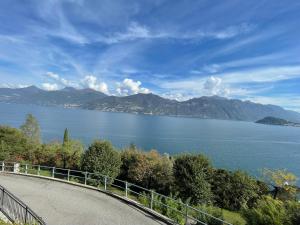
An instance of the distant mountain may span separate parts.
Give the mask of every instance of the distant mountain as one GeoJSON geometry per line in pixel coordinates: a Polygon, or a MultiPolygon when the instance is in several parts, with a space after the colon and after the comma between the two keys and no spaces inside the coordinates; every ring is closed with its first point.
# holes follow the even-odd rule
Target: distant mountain
{"type": "Polygon", "coordinates": [[[55,91],[46,91],[38,88],[34,86],[31,86],[26,88],[13,89],[5,88],[0,88],[0,101],[3,102],[13,103],[32,104],[48,106],[56,106],[75,107],[79,107],[84,104],[88,102],[97,100],[108,96],[103,93],[99,92],[92,89],[76,89],[71,87],[67,87],[63,89],[55,91]]]}
{"type": "Polygon", "coordinates": [[[284,119],[273,117],[271,117],[269,116],[255,122],[257,123],[269,125],[276,125],[287,126],[291,126],[300,127],[300,123],[297,123],[289,121],[284,119]]]}
{"type": "Polygon", "coordinates": [[[71,87],[67,87],[61,90],[55,91],[46,91],[31,85],[31,87],[16,89],[0,88],[0,102],[32,104],[51,106],[78,107],[93,110],[97,110],[113,112],[123,112],[143,114],[178,116],[217,119],[255,121],[268,116],[280,118],[290,121],[300,122],[300,114],[296,112],[287,110],[275,105],[267,105],[259,104],[248,101],[244,101],[233,99],[229,99],[217,96],[194,98],[183,102],[167,99],[154,94],[138,94],[122,97],[112,96],[108,96],[103,93],[90,89],[76,89],[71,87]]]}
{"type": "Polygon", "coordinates": [[[216,119],[241,120],[248,121],[255,121],[267,116],[274,116],[296,121],[300,121],[300,114],[296,112],[286,110],[278,106],[272,105],[264,105],[251,102],[224,98],[218,96],[194,98],[183,102],[167,99],[161,97],[153,94],[137,94],[132,96],[120,97],[112,96],[100,99],[83,105],[83,108],[94,110],[94,109],[103,111],[122,112],[137,113],[161,115],[181,116],[216,119]]]}

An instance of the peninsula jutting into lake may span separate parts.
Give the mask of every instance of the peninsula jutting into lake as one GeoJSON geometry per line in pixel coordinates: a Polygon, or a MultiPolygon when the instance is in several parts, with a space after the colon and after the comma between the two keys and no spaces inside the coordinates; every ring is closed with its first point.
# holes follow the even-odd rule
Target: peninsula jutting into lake
{"type": "Polygon", "coordinates": [[[256,123],[259,123],[269,125],[274,125],[285,126],[300,127],[300,123],[297,123],[293,122],[283,119],[272,117],[266,117],[260,120],[256,121],[256,123]]]}

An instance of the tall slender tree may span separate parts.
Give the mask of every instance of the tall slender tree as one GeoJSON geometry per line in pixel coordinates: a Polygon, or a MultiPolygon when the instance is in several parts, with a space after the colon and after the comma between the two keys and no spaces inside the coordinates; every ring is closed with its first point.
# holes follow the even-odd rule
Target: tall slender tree
{"type": "Polygon", "coordinates": [[[39,124],[37,120],[32,114],[28,114],[25,122],[20,128],[23,133],[31,142],[35,144],[39,144],[41,143],[41,139],[40,128],[39,124]]]}
{"type": "Polygon", "coordinates": [[[68,129],[66,128],[64,132],[63,145],[64,146],[66,146],[68,143],[70,139],[69,136],[68,129]]]}

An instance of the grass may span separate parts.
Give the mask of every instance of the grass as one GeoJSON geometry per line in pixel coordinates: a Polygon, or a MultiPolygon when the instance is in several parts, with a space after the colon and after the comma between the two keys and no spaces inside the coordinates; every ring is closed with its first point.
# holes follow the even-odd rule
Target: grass
{"type": "Polygon", "coordinates": [[[226,221],[235,225],[246,225],[246,221],[244,219],[241,215],[241,214],[237,212],[233,212],[228,210],[222,209],[223,213],[225,221],[226,221]]]}
{"type": "Polygon", "coordinates": [[[4,220],[0,220],[0,225],[11,225],[11,223],[3,221],[4,220]]]}

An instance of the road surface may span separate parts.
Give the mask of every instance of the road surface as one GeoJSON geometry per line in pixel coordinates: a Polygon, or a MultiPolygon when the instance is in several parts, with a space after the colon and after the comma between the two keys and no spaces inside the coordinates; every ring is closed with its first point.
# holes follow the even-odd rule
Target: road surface
{"type": "Polygon", "coordinates": [[[166,225],[152,216],[136,208],[106,194],[96,191],[68,184],[39,178],[8,174],[4,174],[0,173],[0,184],[19,198],[31,208],[35,212],[44,219],[47,225],[166,225]]]}

